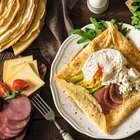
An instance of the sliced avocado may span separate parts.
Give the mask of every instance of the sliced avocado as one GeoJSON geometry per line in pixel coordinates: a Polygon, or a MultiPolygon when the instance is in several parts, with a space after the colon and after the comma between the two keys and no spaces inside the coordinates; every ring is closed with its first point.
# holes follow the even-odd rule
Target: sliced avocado
{"type": "Polygon", "coordinates": [[[87,81],[83,80],[79,82],[76,84],[80,85],[85,88],[92,88],[91,82],[89,81],[87,81]]]}
{"type": "Polygon", "coordinates": [[[89,90],[90,94],[92,94],[98,90],[99,89],[105,86],[106,85],[100,85],[98,86],[93,88],[89,90]]]}
{"type": "Polygon", "coordinates": [[[69,82],[76,83],[84,79],[84,77],[83,73],[81,73],[79,74],[69,78],[67,81],[69,82]]]}

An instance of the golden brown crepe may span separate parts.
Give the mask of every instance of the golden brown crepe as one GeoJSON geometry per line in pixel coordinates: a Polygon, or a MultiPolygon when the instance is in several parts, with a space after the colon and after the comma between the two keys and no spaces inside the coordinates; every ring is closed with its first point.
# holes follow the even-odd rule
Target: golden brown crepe
{"type": "Polygon", "coordinates": [[[17,55],[21,53],[23,51],[28,48],[31,43],[37,38],[40,32],[40,31],[42,28],[44,22],[42,21],[44,21],[45,13],[46,0],[40,0],[42,1],[38,1],[37,8],[35,15],[35,16],[32,23],[30,27],[25,33],[18,41],[18,42],[13,45],[12,47],[15,55],[17,55]]]}
{"type": "Polygon", "coordinates": [[[18,12],[20,8],[20,1],[18,0],[11,0],[7,1],[7,6],[5,10],[3,11],[7,13],[6,14],[2,16],[1,15],[0,23],[1,27],[0,25],[0,35],[6,31],[13,21],[18,12]]]}
{"type": "Polygon", "coordinates": [[[128,40],[128,39],[121,34],[113,25],[110,25],[109,28],[99,35],[84,48],[67,66],[60,72],[54,78],[58,85],[63,88],[66,92],[74,101],[85,114],[103,130],[107,133],[109,133],[127,117],[136,107],[140,105],[140,93],[134,91],[124,96],[124,99],[122,104],[112,111],[107,115],[104,115],[102,109],[100,105],[93,96],[89,94],[89,91],[85,88],[79,85],[76,85],[65,80],[77,74],[81,71],[84,64],[87,59],[90,55],[96,51],[106,48],[112,48],[117,50],[121,52],[128,61],[130,65],[137,69],[139,72],[140,70],[140,54],[139,50],[134,47],[128,40]]]}
{"type": "Polygon", "coordinates": [[[26,7],[24,13],[20,26],[18,28],[14,33],[15,34],[11,34],[10,37],[6,36],[4,38],[0,43],[0,52],[1,52],[6,49],[10,46],[17,42],[20,38],[21,37],[23,36],[26,31],[30,26],[30,24],[31,24],[34,17],[37,6],[37,0],[29,0],[31,1],[27,1],[26,7]]]}

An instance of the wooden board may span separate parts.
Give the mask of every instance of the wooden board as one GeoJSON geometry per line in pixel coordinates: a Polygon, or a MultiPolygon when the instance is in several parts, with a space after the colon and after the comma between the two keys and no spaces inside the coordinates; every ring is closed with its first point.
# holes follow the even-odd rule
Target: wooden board
{"type": "MultiPolygon", "coordinates": [[[[14,58],[20,57],[22,56],[18,56],[14,57],[16,56],[12,53],[10,52],[2,52],[4,53],[0,53],[0,81],[2,81],[2,74],[3,64],[5,60],[13,59],[14,58]]],[[[38,68],[40,76],[41,79],[44,80],[47,70],[47,69],[46,65],[38,61],[37,60],[38,64],[38,68]]],[[[12,140],[23,140],[24,137],[26,133],[26,127],[23,132],[19,134],[20,135],[16,137],[11,139],[12,140]]],[[[37,92],[39,92],[38,90],[37,92]]]]}

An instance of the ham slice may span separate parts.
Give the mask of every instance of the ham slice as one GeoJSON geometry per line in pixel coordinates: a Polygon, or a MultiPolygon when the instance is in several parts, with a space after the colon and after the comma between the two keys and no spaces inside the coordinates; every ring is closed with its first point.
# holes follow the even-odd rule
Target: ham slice
{"type": "Polygon", "coordinates": [[[123,100],[122,96],[123,95],[119,94],[119,88],[117,84],[111,84],[110,88],[110,92],[108,93],[110,93],[110,97],[112,101],[113,102],[119,104],[121,104],[123,100]]]}
{"type": "Polygon", "coordinates": [[[114,109],[120,104],[116,104],[118,103],[112,101],[110,97],[110,92],[109,94],[110,90],[110,87],[107,87],[104,94],[104,101],[107,106],[112,109],[114,109]]]}
{"type": "Polygon", "coordinates": [[[122,95],[119,94],[119,88],[117,84],[111,84],[110,86],[106,87],[104,87],[100,89],[93,94],[94,97],[98,102],[101,106],[104,114],[106,115],[107,114],[112,110],[114,109],[121,104],[123,100],[122,95]]]}

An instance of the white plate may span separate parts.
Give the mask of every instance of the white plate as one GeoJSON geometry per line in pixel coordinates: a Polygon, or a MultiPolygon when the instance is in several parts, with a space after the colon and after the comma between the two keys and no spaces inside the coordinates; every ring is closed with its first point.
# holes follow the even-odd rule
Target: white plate
{"type": "MultiPolygon", "coordinates": [[[[77,130],[82,133],[94,138],[114,139],[119,139],[127,137],[131,135],[140,130],[140,107],[122,123],[109,135],[106,134],[95,125],[85,114],[81,112],[79,108],[76,105],[64,92],[59,86],[57,86],[53,79],[54,76],[63,69],[65,65],[69,63],[77,54],[83,47],[87,42],[86,43],[78,44],[76,43],[77,41],[80,37],[76,35],[71,35],[64,41],[59,50],[54,60],[51,68],[50,83],[52,93],[54,101],[55,104],[60,114],[77,130]]],[[[136,30],[133,26],[126,24],[124,24],[124,26],[130,28],[131,30],[128,36],[131,41],[140,49],[140,31],[136,30]]],[[[85,28],[86,27],[93,28],[93,24],[90,24],[84,27],[85,28]]],[[[107,22],[108,25],[111,22],[107,22]]]]}

